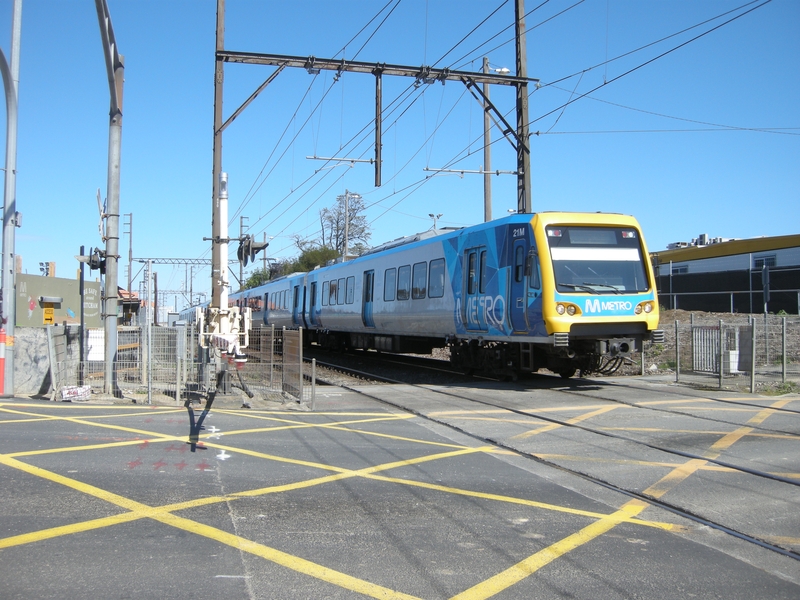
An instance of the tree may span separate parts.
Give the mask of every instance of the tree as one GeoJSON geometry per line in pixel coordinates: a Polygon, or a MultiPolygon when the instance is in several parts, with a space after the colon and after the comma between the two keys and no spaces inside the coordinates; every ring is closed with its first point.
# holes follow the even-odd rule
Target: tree
{"type": "Polygon", "coordinates": [[[308,272],[319,266],[323,266],[327,264],[331,261],[339,257],[339,253],[334,249],[326,247],[318,247],[314,248],[309,248],[303,251],[299,257],[293,261],[288,262],[284,264],[284,273],[299,272],[308,272]]]}
{"type": "Polygon", "coordinates": [[[245,281],[241,284],[241,289],[250,289],[256,287],[265,283],[271,279],[271,271],[266,269],[263,268],[257,269],[249,275],[245,281]]]}
{"type": "Polygon", "coordinates": [[[345,223],[347,222],[348,253],[354,249],[364,250],[371,236],[371,232],[366,217],[360,214],[365,210],[364,202],[360,195],[346,191],[345,195],[338,196],[336,205],[330,208],[323,208],[320,212],[322,246],[335,249],[341,256],[344,252],[345,232],[345,223]],[[347,202],[347,210],[344,209],[347,202]]]}

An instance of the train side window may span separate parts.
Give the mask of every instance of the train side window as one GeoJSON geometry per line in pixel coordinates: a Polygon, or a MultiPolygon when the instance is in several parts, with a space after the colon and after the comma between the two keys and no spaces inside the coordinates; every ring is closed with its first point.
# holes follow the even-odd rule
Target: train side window
{"type": "Polygon", "coordinates": [[[467,286],[468,290],[468,294],[471,295],[476,292],[476,252],[470,252],[468,256],[468,268],[467,273],[468,281],[467,286]]]}
{"type": "Polygon", "coordinates": [[[387,302],[395,300],[396,280],[397,269],[395,268],[385,269],[384,280],[384,292],[383,299],[387,302]]]}
{"type": "Polygon", "coordinates": [[[337,289],[337,280],[331,280],[330,284],[329,303],[331,305],[336,305],[337,289]]]}
{"type": "Polygon", "coordinates": [[[529,288],[534,289],[540,289],[541,287],[538,264],[538,256],[532,248],[528,256],[526,264],[526,270],[529,280],[529,288]]]}
{"type": "Polygon", "coordinates": [[[411,278],[411,265],[406,265],[399,268],[398,274],[397,293],[397,300],[408,300],[410,296],[411,278]]]}
{"type": "Polygon", "coordinates": [[[486,287],[487,278],[488,278],[486,261],[487,259],[487,253],[485,250],[480,252],[480,276],[479,293],[485,293],[486,287]]]}
{"type": "Polygon", "coordinates": [[[436,298],[443,297],[444,293],[444,284],[445,262],[443,258],[432,260],[430,263],[428,290],[428,294],[430,298],[436,298]]]}
{"type": "Polygon", "coordinates": [[[346,285],[346,304],[353,304],[354,300],[355,276],[351,276],[347,278],[346,285]]]}
{"type": "Polygon", "coordinates": [[[310,303],[310,307],[312,311],[316,308],[316,300],[317,282],[312,282],[310,286],[310,297],[309,301],[310,303]]]}
{"type": "Polygon", "coordinates": [[[524,249],[522,245],[516,247],[515,255],[514,272],[514,276],[515,282],[519,283],[523,281],[524,275],[524,262],[525,258],[524,249]]]}
{"type": "Polygon", "coordinates": [[[322,294],[322,304],[323,306],[327,306],[328,304],[330,282],[326,281],[324,283],[323,281],[322,294]]]}
{"type": "Polygon", "coordinates": [[[413,265],[413,272],[412,299],[424,299],[426,296],[427,272],[427,262],[421,262],[413,265]]]}
{"type": "Polygon", "coordinates": [[[299,304],[299,286],[294,286],[293,301],[293,309],[295,310],[298,308],[299,304]]]}
{"type": "Polygon", "coordinates": [[[337,285],[337,292],[336,303],[340,305],[345,304],[345,278],[339,278],[337,285]]]}

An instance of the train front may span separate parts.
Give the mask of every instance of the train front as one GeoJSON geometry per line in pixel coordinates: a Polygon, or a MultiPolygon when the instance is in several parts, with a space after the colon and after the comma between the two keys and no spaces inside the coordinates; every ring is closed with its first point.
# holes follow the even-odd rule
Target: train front
{"type": "Polygon", "coordinates": [[[654,275],[640,227],[632,216],[597,213],[538,213],[532,223],[535,235],[542,281],[542,315],[547,332],[554,343],[548,354],[548,368],[568,377],[576,371],[610,373],[618,369],[633,352],[641,351],[645,340],[663,342],[663,331],[658,330],[659,312],[654,275]]]}

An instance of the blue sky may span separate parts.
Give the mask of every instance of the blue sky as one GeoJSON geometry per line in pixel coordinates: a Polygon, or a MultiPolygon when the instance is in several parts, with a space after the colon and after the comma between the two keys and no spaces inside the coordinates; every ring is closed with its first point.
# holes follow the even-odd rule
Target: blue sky
{"type": "MultiPolygon", "coordinates": [[[[544,84],[530,96],[531,143],[533,209],[631,213],[641,221],[650,251],[706,233],[713,237],[742,238],[799,233],[800,205],[800,2],[730,0],[551,0],[527,17],[528,74],[544,84]],[[753,11],[691,42],[695,37],[754,7],[753,11]],[[616,60],[610,60],[667,37],[674,36],[616,60]],[[562,109],[565,102],[599,88],[562,109]]],[[[465,226],[483,221],[483,181],[481,175],[432,175],[423,168],[482,168],[482,110],[460,82],[415,86],[410,78],[384,77],[383,186],[376,188],[371,164],[325,165],[306,156],[373,156],[374,77],[346,72],[338,82],[329,71],[314,76],[301,69],[286,69],[224,133],[223,168],[229,175],[231,235],[238,235],[241,215],[256,237],[273,236],[268,255],[280,259],[297,255],[293,236],[314,239],[319,233],[319,212],[347,190],[364,196],[374,245],[432,227],[429,213],[442,214],[439,226],[465,226]]],[[[215,0],[107,0],[125,68],[121,212],[133,214],[133,257],[207,258],[211,231],[211,189],[215,0]]],[[[106,195],[109,90],[93,0],[23,0],[17,167],[17,208],[24,216],[15,243],[26,273],[39,273],[39,261],[56,261],[58,277],[73,277],[79,247],[100,245],[96,192],[106,195]]],[[[404,0],[278,1],[227,0],[225,47],[230,50],[480,70],[485,54],[493,67],[514,69],[513,0],[404,0]]],[[[224,114],[226,118],[274,71],[273,67],[228,64],[225,71],[224,114]]],[[[493,217],[498,218],[517,206],[514,176],[493,176],[493,217]]],[[[514,151],[497,130],[493,131],[492,169],[515,170],[514,151]]],[[[159,289],[180,290],[187,286],[184,267],[159,266],[159,289]]],[[[9,55],[12,0],[0,0],[0,44],[9,55]]],[[[491,98],[513,123],[514,88],[493,86],[491,98]]],[[[209,271],[195,269],[194,292],[210,289],[209,271]]],[[[121,236],[120,282],[125,283],[129,235],[121,236]]],[[[527,12],[542,3],[528,0],[527,12]]]]}

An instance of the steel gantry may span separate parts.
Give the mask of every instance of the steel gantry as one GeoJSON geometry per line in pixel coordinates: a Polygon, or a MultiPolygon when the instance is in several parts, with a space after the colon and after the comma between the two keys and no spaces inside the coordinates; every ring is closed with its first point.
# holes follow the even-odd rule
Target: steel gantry
{"type": "Polygon", "coordinates": [[[340,59],[330,59],[225,50],[224,41],[225,0],[217,0],[214,102],[212,190],[212,237],[208,238],[212,243],[212,294],[206,322],[210,339],[222,340],[227,339],[234,343],[234,331],[241,331],[242,323],[247,320],[247,315],[239,315],[237,307],[228,308],[229,269],[226,258],[228,254],[228,199],[227,176],[222,170],[222,133],[255,98],[287,67],[302,68],[314,73],[323,70],[372,74],[375,78],[375,186],[381,186],[382,81],[383,75],[410,77],[421,83],[460,81],[471,91],[505,128],[503,135],[513,137],[513,145],[517,153],[518,213],[531,213],[528,100],[527,83],[539,81],[527,77],[524,17],[524,0],[515,0],[516,64],[517,74],[511,75],[435,68],[430,66],[411,66],[340,59]],[[268,65],[278,67],[229,118],[223,122],[223,101],[224,63],[232,63],[268,65]],[[478,84],[490,84],[514,86],[516,90],[516,127],[512,127],[485,94],[479,89],[478,84]]]}

